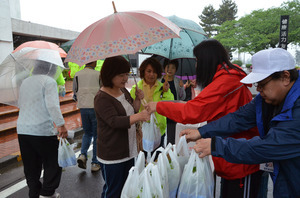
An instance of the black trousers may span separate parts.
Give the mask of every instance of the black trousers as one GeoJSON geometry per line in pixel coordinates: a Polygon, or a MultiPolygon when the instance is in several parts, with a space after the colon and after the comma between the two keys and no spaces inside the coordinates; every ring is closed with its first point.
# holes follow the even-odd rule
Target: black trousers
{"type": "Polygon", "coordinates": [[[167,132],[166,130],[167,136],[167,145],[168,143],[175,144],[175,140],[176,126],[177,123],[174,121],[168,118],[167,119],[167,132]]]}
{"type": "Polygon", "coordinates": [[[29,198],[37,198],[41,195],[46,196],[50,196],[54,194],[56,188],[58,188],[60,182],[62,170],[58,163],[58,149],[59,141],[57,140],[57,136],[40,136],[22,135],[18,135],[19,144],[23,162],[25,175],[28,187],[29,187],[29,198]],[[43,183],[40,182],[40,179],[42,168],[44,168],[43,183]]]}
{"type": "Polygon", "coordinates": [[[221,178],[221,198],[255,198],[259,197],[258,194],[260,189],[261,179],[263,172],[264,171],[258,171],[254,173],[245,177],[245,178],[233,180],[228,180],[221,178]]]}

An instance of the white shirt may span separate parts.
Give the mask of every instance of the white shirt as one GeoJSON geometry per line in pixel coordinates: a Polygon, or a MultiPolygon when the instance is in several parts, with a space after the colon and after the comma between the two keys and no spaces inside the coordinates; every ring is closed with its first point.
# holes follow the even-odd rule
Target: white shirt
{"type": "Polygon", "coordinates": [[[57,134],[57,130],[54,127],[53,121],[57,126],[61,126],[65,123],[61,113],[57,91],[57,85],[56,81],[52,78],[48,76],[44,75],[33,75],[23,81],[20,88],[18,104],[19,108],[19,116],[17,122],[17,133],[22,134],[38,136],[52,136],[57,134]]]}

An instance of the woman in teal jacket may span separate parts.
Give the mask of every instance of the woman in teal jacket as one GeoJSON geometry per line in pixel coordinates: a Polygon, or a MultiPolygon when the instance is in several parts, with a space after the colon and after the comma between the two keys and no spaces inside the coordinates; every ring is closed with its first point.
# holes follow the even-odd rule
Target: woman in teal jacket
{"type": "MultiPolygon", "coordinates": [[[[162,77],[162,67],[160,63],[154,58],[149,58],[145,59],[142,63],[139,69],[140,76],[141,80],[137,83],[138,88],[142,90],[143,90],[144,94],[145,102],[149,103],[147,102],[156,101],[154,102],[165,100],[174,100],[174,97],[169,88],[169,84],[167,82],[165,83],[161,83],[158,79],[162,77]]],[[[165,135],[166,127],[166,117],[163,116],[157,113],[155,113],[155,114],[161,134],[162,137],[161,146],[163,145],[165,135]]],[[[133,99],[135,99],[136,84],[135,86],[134,84],[130,92],[130,93],[133,99]]],[[[141,104],[140,111],[141,111],[145,108],[141,104]]]]}

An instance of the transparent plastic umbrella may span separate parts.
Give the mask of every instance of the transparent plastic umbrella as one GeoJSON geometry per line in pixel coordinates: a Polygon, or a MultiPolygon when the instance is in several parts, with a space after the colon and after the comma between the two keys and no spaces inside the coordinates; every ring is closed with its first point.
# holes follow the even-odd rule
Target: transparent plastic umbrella
{"type": "Polygon", "coordinates": [[[0,65],[0,103],[6,104],[14,106],[18,106],[19,89],[22,83],[22,81],[32,75],[39,74],[50,76],[56,80],[61,73],[64,68],[59,52],[55,50],[47,49],[40,49],[34,48],[26,47],[16,52],[9,54],[6,58],[0,65]]]}

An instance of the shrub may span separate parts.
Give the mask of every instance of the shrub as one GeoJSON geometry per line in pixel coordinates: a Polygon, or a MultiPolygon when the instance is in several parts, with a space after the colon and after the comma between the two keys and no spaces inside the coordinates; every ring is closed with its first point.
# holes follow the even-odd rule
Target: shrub
{"type": "Polygon", "coordinates": [[[234,64],[236,64],[240,66],[241,67],[243,63],[241,60],[235,60],[231,62],[234,64]]]}
{"type": "Polygon", "coordinates": [[[253,64],[246,64],[246,68],[250,68],[252,65],[253,64]]]}

